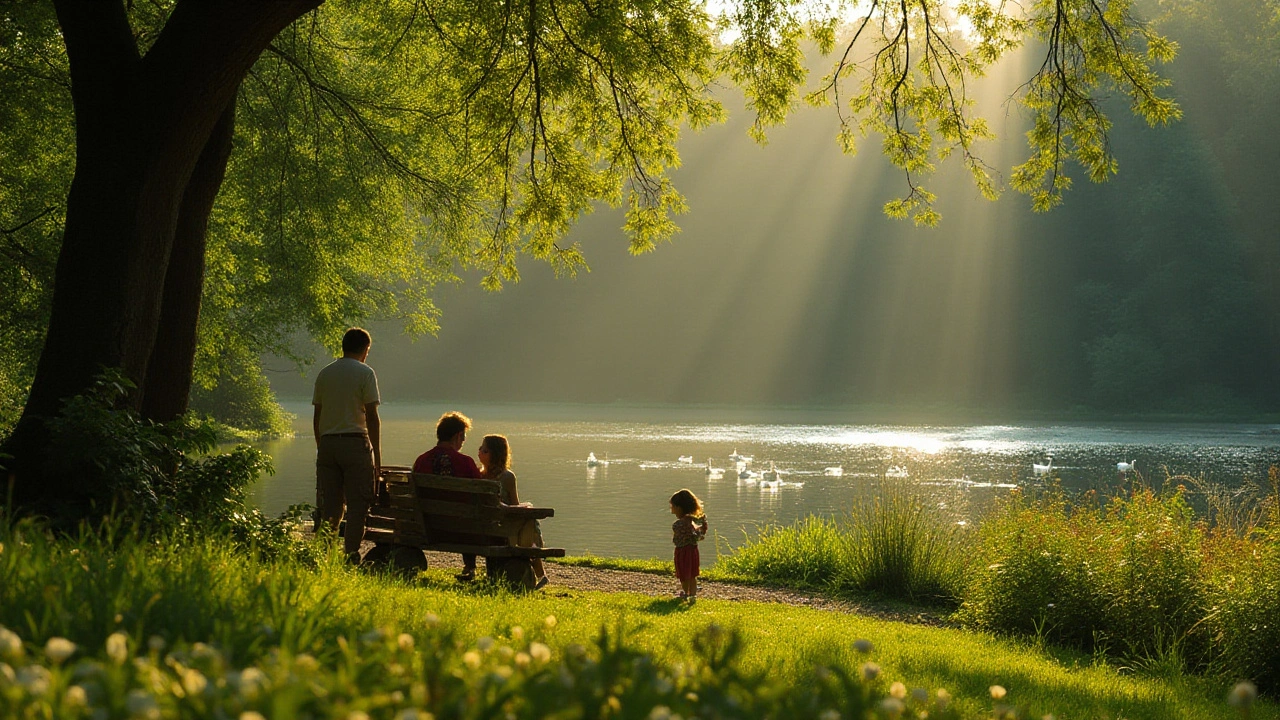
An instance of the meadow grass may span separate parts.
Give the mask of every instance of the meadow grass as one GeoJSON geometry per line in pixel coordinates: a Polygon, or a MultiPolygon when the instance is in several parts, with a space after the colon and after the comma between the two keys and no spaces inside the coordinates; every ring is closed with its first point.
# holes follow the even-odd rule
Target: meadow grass
{"type": "MultiPolygon", "coordinates": [[[[219,654],[211,668],[260,666],[293,694],[324,688],[329,708],[367,708],[373,717],[393,717],[389,708],[418,691],[387,689],[410,665],[441,683],[434,711],[448,717],[479,717],[459,704],[489,697],[489,709],[502,707],[501,683],[522,680],[523,691],[553,704],[568,686],[543,687],[557,677],[602,677],[599,695],[574,696],[573,702],[611,704],[608,688],[618,683],[617,697],[649,706],[616,708],[612,717],[645,717],[657,701],[699,709],[732,681],[739,687],[723,707],[745,702],[763,714],[812,709],[833,672],[857,676],[866,661],[879,664],[879,676],[866,684],[874,698],[884,698],[895,681],[911,688],[947,688],[958,717],[991,717],[991,685],[1008,688],[1007,702],[1031,718],[1054,712],[1056,718],[1229,718],[1234,714],[1224,701],[1227,686],[1186,676],[1159,678],[1130,674],[1089,657],[970,631],[926,627],[790,606],[702,600],[692,606],[635,594],[557,591],[515,596],[491,585],[459,586],[441,569],[410,580],[349,568],[338,555],[313,545],[311,555],[267,558],[218,537],[152,539],[87,532],[74,539],[54,539],[31,525],[0,527],[0,623],[25,641],[26,655],[35,659],[50,638],[67,637],[104,667],[102,685],[109,685],[111,664],[103,653],[116,632],[125,634],[130,648],[190,648],[173,656],[153,651],[152,664],[141,677],[178,679],[155,687],[180,687],[208,642],[219,654]],[[495,681],[496,661],[473,650],[493,644],[519,649],[543,641],[561,670],[495,681]],[[715,661],[713,624],[742,642],[735,676],[715,661]],[[401,632],[418,639],[417,655],[403,658],[379,638],[397,638],[401,632]],[[676,683],[677,693],[638,689],[619,678],[654,672],[654,687],[676,683]],[[853,647],[855,638],[869,640],[874,649],[866,656],[853,647]],[[315,659],[311,671],[288,664],[303,656],[315,659]],[[604,677],[608,658],[627,660],[604,677]],[[635,651],[612,653],[610,642],[635,651]],[[386,628],[363,645],[355,640],[386,628]],[[296,679],[312,671],[320,675],[305,682],[296,679]],[[685,694],[680,683],[701,683],[685,694]]],[[[190,699],[167,697],[154,717],[204,717],[190,699]]],[[[255,704],[271,717],[303,717],[296,697],[281,705],[255,704]]],[[[1276,705],[1263,701],[1253,708],[1254,718],[1280,718],[1276,705]]],[[[0,677],[0,704],[16,697],[13,682],[0,677]]],[[[68,682],[74,673],[61,673],[51,660],[52,682],[68,682]]],[[[125,717],[129,708],[119,705],[110,717],[125,717]]],[[[596,705],[595,716],[611,716],[596,705]]]]}

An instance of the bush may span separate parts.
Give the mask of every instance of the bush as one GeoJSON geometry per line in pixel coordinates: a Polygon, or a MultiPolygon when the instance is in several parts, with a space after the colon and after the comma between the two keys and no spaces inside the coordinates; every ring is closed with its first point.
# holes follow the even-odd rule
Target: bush
{"type": "Polygon", "coordinates": [[[874,499],[861,501],[855,505],[849,517],[845,537],[847,562],[845,571],[837,579],[837,587],[879,594],[890,597],[950,605],[958,604],[965,578],[964,552],[959,528],[932,505],[902,484],[889,484],[874,499]]]}
{"type": "Polygon", "coordinates": [[[904,485],[888,485],[879,497],[858,503],[845,518],[838,520],[810,516],[792,526],[767,525],[754,539],[717,561],[716,573],[790,586],[828,590],[841,594],[875,594],[890,598],[947,605],[958,604],[965,578],[963,540],[956,525],[904,485]]]}
{"type": "MultiPolygon", "coordinates": [[[[1242,589],[1266,587],[1237,574],[1234,591],[1214,580],[1214,565],[1241,560],[1243,548],[1219,543],[1217,554],[1180,487],[1162,495],[1143,487],[1099,505],[1090,498],[1073,506],[1057,490],[1036,501],[1015,493],[980,529],[980,562],[970,580],[960,616],[972,625],[993,631],[1033,634],[1064,644],[1114,655],[1142,664],[1172,662],[1176,668],[1205,669],[1215,664],[1223,668],[1224,637],[1242,629],[1223,613],[1228,606],[1247,616],[1251,603],[1239,605],[1242,589]],[[1218,622],[1229,622],[1234,630],[1217,629],[1218,622]]],[[[1235,662],[1230,669],[1233,677],[1259,677],[1235,662]]]]}
{"type": "Polygon", "coordinates": [[[288,542],[289,531],[286,519],[270,520],[246,504],[246,489],[264,472],[271,472],[270,458],[254,448],[242,445],[225,454],[213,454],[218,433],[214,424],[188,415],[169,423],[152,423],[116,406],[132,386],[119,372],[101,375],[90,393],[67,400],[59,416],[49,421],[50,442],[46,465],[49,473],[76,477],[75,486],[83,495],[66,507],[54,508],[52,515],[73,519],[101,516],[114,512],[152,532],[170,528],[196,526],[206,529],[225,529],[243,540],[277,546],[288,542]]]}
{"type": "Polygon", "coordinates": [[[773,524],[761,528],[757,536],[725,556],[718,557],[715,569],[718,573],[787,586],[810,589],[829,589],[847,566],[847,546],[841,528],[834,520],[811,516],[791,526],[773,524]]]}

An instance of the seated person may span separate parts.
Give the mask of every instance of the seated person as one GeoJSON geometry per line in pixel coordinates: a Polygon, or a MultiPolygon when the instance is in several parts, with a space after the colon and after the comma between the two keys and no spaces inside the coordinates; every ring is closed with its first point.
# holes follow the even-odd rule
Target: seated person
{"type": "MultiPolygon", "coordinates": [[[[475,462],[468,456],[460,452],[471,424],[470,419],[458,412],[448,412],[441,416],[436,426],[437,445],[417,458],[412,468],[412,472],[472,479],[483,479],[475,462]]],[[[472,554],[462,554],[464,565],[462,573],[457,576],[459,580],[470,581],[474,579],[476,568],[476,556],[472,554]]]]}
{"type": "MultiPolygon", "coordinates": [[[[500,484],[499,501],[509,506],[520,505],[516,484],[516,477],[510,469],[511,456],[507,439],[501,435],[487,435],[483,439],[478,452],[478,456],[483,466],[482,473],[485,478],[498,480],[500,484]]],[[[521,547],[543,547],[543,538],[539,523],[535,518],[525,522],[518,532],[516,544],[521,547]]],[[[549,581],[541,558],[530,558],[537,579],[535,589],[542,589],[549,581]]]]}

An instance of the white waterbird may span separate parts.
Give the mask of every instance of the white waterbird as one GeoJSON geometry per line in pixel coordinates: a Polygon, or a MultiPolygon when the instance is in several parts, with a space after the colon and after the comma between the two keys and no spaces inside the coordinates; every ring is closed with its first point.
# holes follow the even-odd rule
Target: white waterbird
{"type": "Polygon", "coordinates": [[[823,474],[826,476],[838,477],[843,475],[843,470],[842,466],[835,466],[831,467],[825,467],[823,474]]]}
{"type": "Polygon", "coordinates": [[[1117,470],[1121,473],[1127,473],[1136,470],[1136,460],[1132,460],[1128,462],[1117,462],[1117,470]]]}
{"type": "Polygon", "coordinates": [[[1052,468],[1053,459],[1051,455],[1048,455],[1048,464],[1033,463],[1032,467],[1034,475],[1046,475],[1051,472],[1052,468]]]}

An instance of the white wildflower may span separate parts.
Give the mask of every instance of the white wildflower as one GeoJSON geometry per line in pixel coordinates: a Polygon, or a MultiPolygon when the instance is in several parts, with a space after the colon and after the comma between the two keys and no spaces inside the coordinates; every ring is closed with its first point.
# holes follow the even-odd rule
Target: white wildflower
{"type": "Polygon", "coordinates": [[[927,702],[929,696],[928,691],[923,688],[915,688],[911,690],[911,696],[913,700],[919,703],[927,702]]]}
{"type": "Polygon", "coordinates": [[[158,653],[163,651],[166,646],[166,642],[164,638],[158,635],[153,635],[148,638],[148,649],[158,653]]]}
{"type": "Polygon", "coordinates": [[[413,636],[407,633],[400,633],[397,637],[397,644],[400,650],[405,651],[410,651],[414,649],[415,642],[413,636]]]}
{"type": "Polygon", "coordinates": [[[893,682],[889,689],[889,694],[893,697],[899,699],[904,699],[907,694],[907,687],[901,682],[893,682]]]}
{"type": "Polygon", "coordinates": [[[553,615],[549,615],[544,619],[544,624],[547,629],[551,629],[555,628],[558,623],[557,618],[553,615]]]}
{"type": "Polygon", "coordinates": [[[819,720],[840,720],[841,716],[837,710],[831,709],[825,709],[819,715],[819,720]]]}
{"type": "Polygon", "coordinates": [[[509,634],[512,640],[519,641],[523,639],[524,635],[524,629],[520,626],[513,626],[510,630],[509,634]]]}
{"type": "Polygon", "coordinates": [[[13,668],[6,663],[0,662],[0,688],[16,683],[16,676],[13,668]]]}
{"type": "Polygon", "coordinates": [[[861,671],[862,678],[866,681],[873,681],[880,675],[880,666],[872,661],[862,664],[861,671]]]}
{"type": "Polygon", "coordinates": [[[370,720],[369,715],[363,711],[356,710],[348,713],[345,720],[370,720]]]}
{"type": "Polygon", "coordinates": [[[64,705],[74,708],[78,708],[86,706],[88,702],[88,696],[85,688],[79,685],[71,685],[66,691],[64,695],[64,705]]]}
{"type": "Polygon", "coordinates": [[[522,651],[516,654],[514,660],[516,666],[523,668],[529,666],[532,657],[527,653],[522,651]]]}
{"type": "Polygon", "coordinates": [[[853,642],[853,647],[858,653],[865,654],[872,652],[873,646],[869,640],[864,639],[858,639],[853,642]]]}
{"type": "Polygon", "coordinates": [[[20,685],[30,694],[34,696],[42,696],[48,692],[52,678],[50,672],[41,665],[29,665],[20,669],[16,675],[16,682],[20,685]]]}
{"type": "Polygon", "coordinates": [[[4,658],[17,660],[22,658],[24,654],[24,648],[21,639],[17,634],[0,625],[0,658],[4,658]]]}
{"type": "Polygon", "coordinates": [[[463,663],[469,668],[474,669],[478,668],[481,662],[480,654],[475,651],[467,651],[463,656],[463,663]]]}
{"type": "Polygon", "coordinates": [[[52,637],[46,643],[44,650],[45,654],[52,662],[60,664],[76,652],[77,647],[76,644],[65,638],[59,637],[52,637]]]}
{"type": "Polygon", "coordinates": [[[124,633],[116,632],[108,636],[105,643],[106,653],[109,659],[117,664],[124,664],[128,658],[128,648],[127,637],[124,633]]]}
{"type": "Polygon", "coordinates": [[[131,717],[143,720],[157,720],[161,717],[158,705],[153,697],[142,689],[130,690],[126,698],[126,709],[131,717]]]}
{"type": "Polygon", "coordinates": [[[435,628],[439,623],[439,617],[435,613],[429,612],[423,617],[425,622],[429,628],[435,628]]]}
{"type": "Polygon", "coordinates": [[[1237,708],[1250,708],[1256,700],[1258,692],[1256,687],[1252,682],[1244,681],[1235,685],[1228,695],[1228,704],[1237,708]]]}
{"type": "Polygon", "coordinates": [[[551,657],[551,649],[546,645],[539,642],[535,642],[530,645],[529,652],[530,656],[538,663],[545,663],[549,661],[551,657]]]}
{"type": "Polygon", "coordinates": [[[937,706],[938,704],[939,709],[945,710],[948,706],[952,698],[951,694],[945,689],[940,688],[935,691],[937,706]]]}
{"type": "Polygon", "coordinates": [[[319,669],[319,664],[315,657],[307,653],[300,653],[294,659],[294,667],[300,671],[308,673],[314,672],[319,669]]]}
{"type": "Polygon", "coordinates": [[[494,641],[492,637],[486,636],[477,640],[477,648],[482,652],[487,652],[494,646],[494,641]]]}
{"type": "Polygon", "coordinates": [[[670,708],[664,705],[654,706],[648,716],[648,720],[671,720],[673,717],[670,708]]]}
{"type": "Polygon", "coordinates": [[[889,697],[882,700],[880,704],[880,709],[890,717],[898,717],[905,711],[905,706],[901,699],[894,697],[889,697]]]}
{"type": "Polygon", "coordinates": [[[990,695],[996,701],[1003,699],[1007,694],[1007,690],[1002,686],[998,685],[994,685],[989,688],[990,695]]]}
{"type": "Polygon", "coordinates": [[[261,713],[254,711],[245,711],[240,714],[239,720],[265,720],[265,717],[261,713]]]}
{"type": "Polygon", "coordinates": [[[197,670],[188,668],[181,675],[181,683],[183,688],[189,696],[197,696],[203,693],[207,687],[208,683],[207,678],[197,670]]]}

